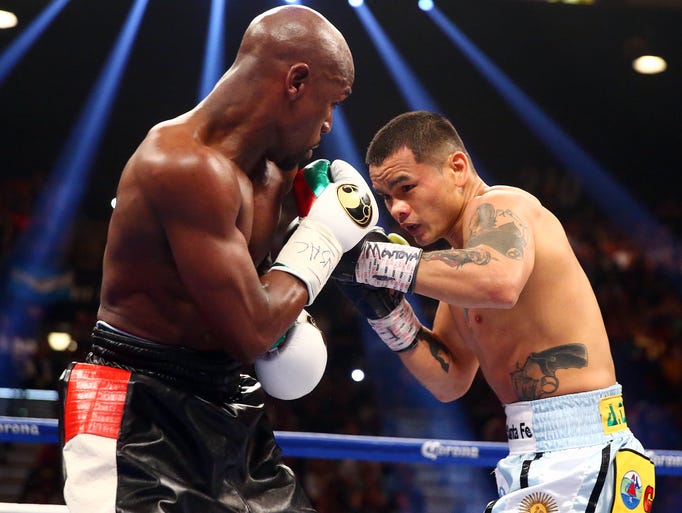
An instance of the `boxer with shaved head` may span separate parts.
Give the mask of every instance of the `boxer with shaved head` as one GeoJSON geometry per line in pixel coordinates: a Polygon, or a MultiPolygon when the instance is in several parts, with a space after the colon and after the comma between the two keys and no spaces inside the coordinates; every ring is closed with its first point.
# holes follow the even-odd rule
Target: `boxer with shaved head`
{"type": "MultiPolygon", "coordinates": [[[[351,52],[342,34],[320,13],[300,5],[272,9],[256,17],[246,30],[234,62],[211,91],[193,110],[153,126],[127,163],[120,176],[104,257],[100,308],[88,360],[72,364],[62,375],[64,408],[62,421],[66,503],[72,513],[206,512],[210,511],[307,512],[313,510],[290,469],[284,464],[263,410],[263,392],[257,380],[239,370],[269,353],[275,345],[306,337],[286,337],[309,317],[301,314],[304,306],[311,304],[346,248],[353,246],[372,225],[359,226],[351,217],[339,215],[346,207],[336,193],[322,194],[274,260],[269,260],[284,200],[298,171],[332,127],[334,107],[350,95],[355,73],[351,52]],[[315,256],[302,251],[308,246],[316,248],[315,256]]],[[[330,189],[340,182],[367,196],[368,186],[351,166],[339,161],[318,168],[330,189]]]]}

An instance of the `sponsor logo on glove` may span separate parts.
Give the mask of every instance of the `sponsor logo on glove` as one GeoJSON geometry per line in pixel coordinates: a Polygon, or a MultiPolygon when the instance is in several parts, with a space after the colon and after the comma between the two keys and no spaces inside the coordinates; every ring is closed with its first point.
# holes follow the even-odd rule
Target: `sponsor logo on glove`
{"type": "Polygon", "coordinates": [[[338,186],[337,191],[337,196],[341,205],[350,218],[359,226],[363,228],[367,227],[370,223],[372,218],[372,205],[368,192],[361,192],[358,185],[346,183],[338,186]]]}

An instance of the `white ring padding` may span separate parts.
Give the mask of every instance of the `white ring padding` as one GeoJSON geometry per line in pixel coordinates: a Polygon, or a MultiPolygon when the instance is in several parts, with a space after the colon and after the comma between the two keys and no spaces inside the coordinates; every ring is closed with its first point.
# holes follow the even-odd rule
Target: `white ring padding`
{"type": "Polygon", "coordinates": [[[11,503],[0,503],[0,513],[69,513],[67,507],[63,505],[27,504],[11,503]]]}

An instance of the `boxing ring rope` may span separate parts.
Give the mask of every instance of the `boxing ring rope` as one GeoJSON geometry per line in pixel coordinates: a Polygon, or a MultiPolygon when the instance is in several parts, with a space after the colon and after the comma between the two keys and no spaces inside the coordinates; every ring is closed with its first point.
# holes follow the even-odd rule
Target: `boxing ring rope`
{"type": "MultiPolygon", "coordinates": [[[[486,442],[352,435],[279,431],[275,431],[275,437],[285,456],[292,457],[327,459],[349,459],[371,461],[413,463],[426,463],[438,465],[462,465],[480,467],[494,467],[498,460],[507,455],[507,444],[503,442],[486,442]]],[[[59,443],[58,420],[17,417],[0,417],[0,442],[47,443],[59,443]]],[[[682,476],[682,451],[664,450],[651,450],[646,453],[655,462],[657,475],[669,475],[682,476]]]]}
{"type": "MultiPolygon", "coordinates": [[[[493,468],[499,459],[507,455],[507,444],[503,442],[484,442],[354,435],[280,431],[275,431],[275,437],[285,456],[319,459],[346,459],[402,463],[426,463],[434,465],[458,465],[493,468]]],[[[31,443],[59,443],[58,419],[46,419],[0,416],[0,442],[31,443]]],[[[651,450],[646,453],[655,463],[657,476],[682,476],[682,451],[664,450],[651,450]]],[[[0,503],[0,513],[69,513],[65,506],[51,505],[0,503]]]]}

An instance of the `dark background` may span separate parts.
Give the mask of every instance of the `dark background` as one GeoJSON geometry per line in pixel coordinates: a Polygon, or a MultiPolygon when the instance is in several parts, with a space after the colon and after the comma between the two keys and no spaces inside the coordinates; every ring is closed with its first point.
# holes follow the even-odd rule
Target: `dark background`
{"type": "MultiPolygon", "coordinates": [[[[557,162],[480,73],[418,8],[416,0],[368,0],[366,4],[420,81],[457,127],[480,169],[499,183],[522,186],[538,196],[564,222],[572,244],[597,293],[610,336],[619,381],[623,384],[629,423],[647,448],[682,450],[682,256],[678,247],[682,236],[679,151],[682,146],[682,1],[596,1],[594,5],[570,5],[532,1],[453,0],[438,2],[439,9],[623,188],[648,210],[673,239],[648,241],[608,215],[614,197],[592,189],[590,177],[576,185],[571,163],[557,162]],[[640,49],[659,54],[668,60],[668,71],[654,76],[637,75],[630,64],[640,49]]],[[[58,375],[70,359],[83,358],[95,318],[106,226],[120,170],[152,124],[183,113],[196,105],[211,0],[150,0],[117,94],[74,224],[75,230],[63,241],[68,250],[62,269],[74,279],[62,296],[34,298],[26,311],[32,323],[21,335],[23,348],[2,345],[13,333],[0,309],[0,363],[13,368],[21,387],[55,389],[58,375]],[[78,344],[78,352],[55,353],[47,348],[45,333],[65,322],[78,344]]],[[[133,4],[131,0],[71,0],[0,86],[0,287],[12,269],[15,243],[30,222],[37,197],[50,176],[133,4]]],[[[465,399],[437,406],[372,335],[366,339],[356,312],[329,286],[310,309],[326,335],[330,359],[324,379],[312,394],[296,402],[270,401],[268,407],[276,429],[333,433],[505,440],[502,408],[479,376],[465,399]],[[368,379],[359,385],[348,380],[349,371],[357,366],[368,369],[368,379]]],[[[439,489],[416,483],[424,471],[413,466],[375,466],[356,462],[352,469],[330,461],[308,460],[293,463],[320,513],[403,513],[440,512],[436,503],[459,512],[480,511],[494,493],[490,477],[444,466],[429,482],[443,484],[439,489]]],[[[330,19],[345,35],[355,56],[356,78],[353,95],[341,106],[361,156],[374,132],[390,118],[408,108],[354,10],[343,0],[305,1],[330,19]]],[[[12,453],[29,453],[29,447],[0,445],[0,500],[11,502],[62,502],[57,446],[47,446],[28,464],[32,469],[10,488],[10,476],[23,475],[11,465],[12,453]]],[[[244,29],[254,16],[283,2],[252,0],[226,0],[225,63],[231,63],[244,29]]],[[[0,32],[0,54],[48,4],[47,0],[0,0],[0,8],[16,12],[21,25],[0,32]]],[[[654,512],[680,511],[680,478],[661,479],[654,512]]],[[[23,403],[13,414],[41,416],[23,403]]],[[[427,315],[434,304],[413,298],[427,315]]],[[[9,293],[0,303],[13,304],[9,293]]]]}
{"type": "MultiPolygon", "coordinates": [[[[682,145],[682,94],[682,1],[598,2],[593,5],[571,5],[528,1],[451,1],[437,3],[442,12],[578,143],[631,192],[651,206],[678,181],[678,150],[682,145]],[[668,59],[668,72],[650,77],[636,74],[630,66],[634,51],[646,47],[668,59]]],[[[116,0],[72,0],[0,87],[0,134],[3,174],[49,173],[118,35],[132,2],[116,0]]],[[[108,198],[113,198],[118,172],[150,126],[192,108],[196,101],[210,1],[150,1],[130,57],[95,166],[84,207],[94,215],[107,215],[108,198]]],[[[366,3],[420,80],[460,131],[474,156],[500,181],[513,182],[515,172],[526,163],[553,163],[547,153],[500,97],[412,0],[370,1],[366,3]]],[[[354,53],[357,71],[354,93],[343,107],[362,154],[374,131],[393,115],[408,110],[353,9],[343,0],[305,2],[323,13],[343,31],[354,53]]],[[[232,60],[244,28],[257,13],[282,2],[226,1],[226,64],[232,60]]],[[[0,7],[17,12],[21,22],[17,28],[0,31],[0,52],[47,3],[43,0],[3,0],[0,7]]]]}

